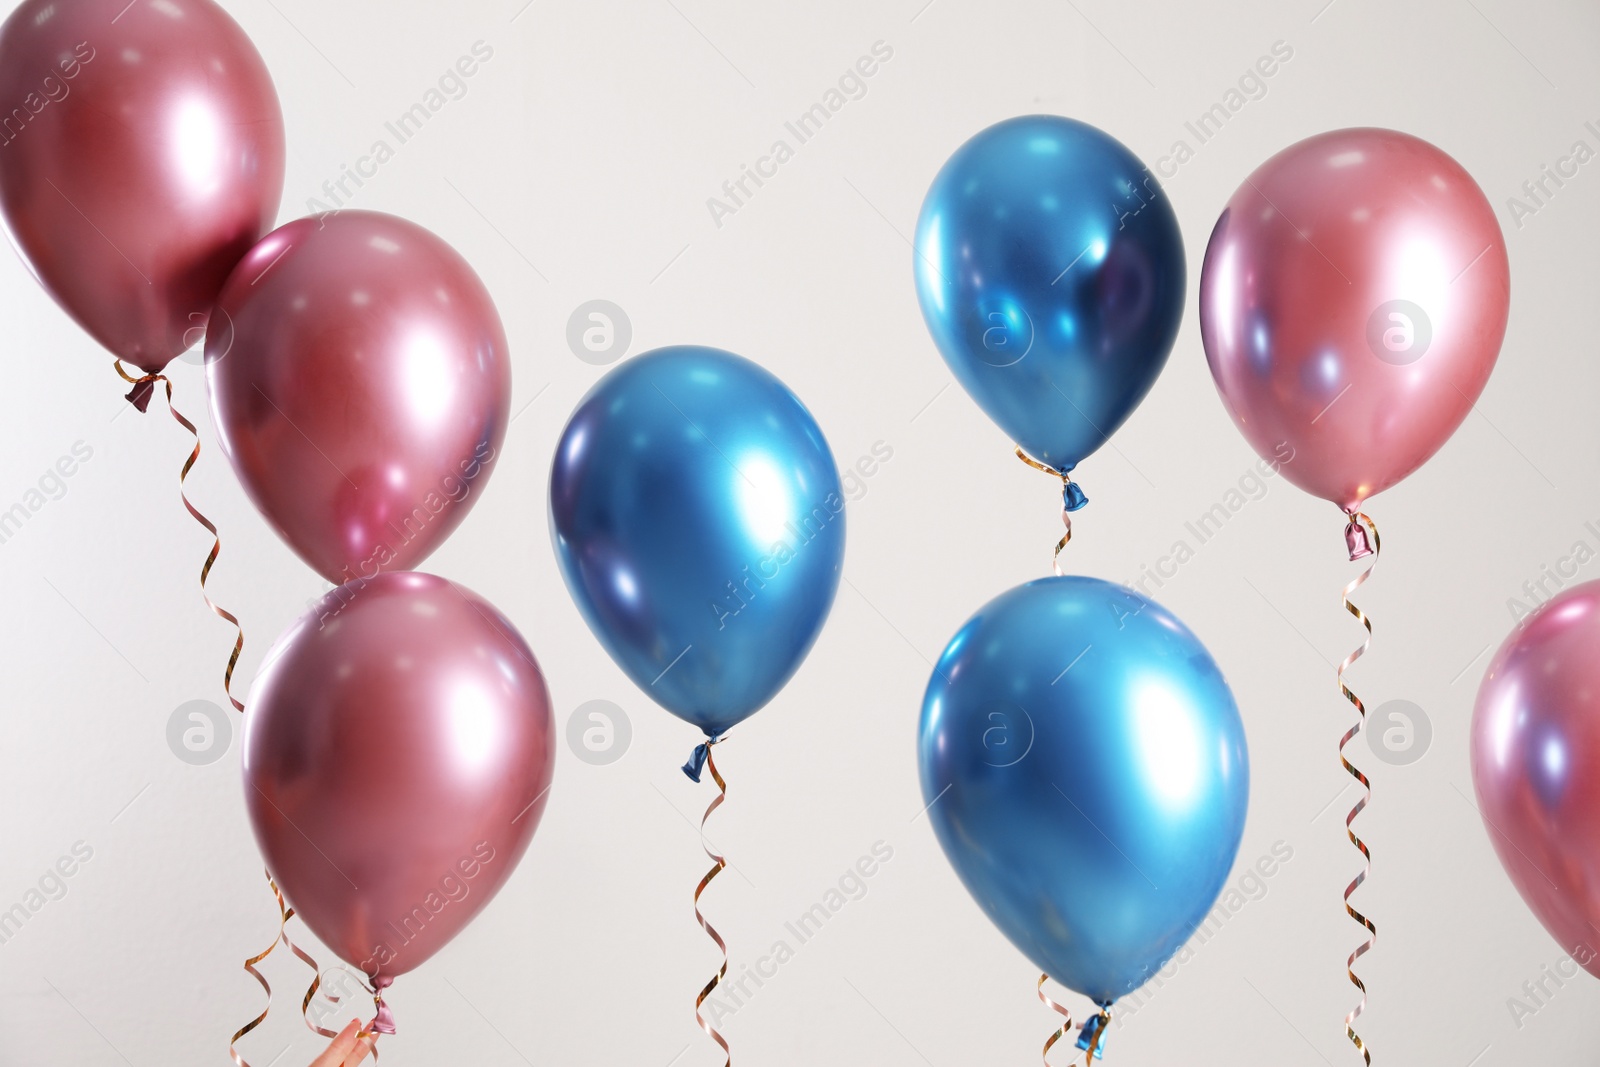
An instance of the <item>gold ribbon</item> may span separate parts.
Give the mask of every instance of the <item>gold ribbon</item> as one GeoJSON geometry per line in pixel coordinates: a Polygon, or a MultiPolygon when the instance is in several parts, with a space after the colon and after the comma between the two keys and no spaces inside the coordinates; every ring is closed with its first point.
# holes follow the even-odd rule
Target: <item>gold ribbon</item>
{"type": "MultiPolygon", "coordinates": [[[[1038,999],[1047,1007],[1062,1017],[1065,1021],[1044,1043],[1042,1053],[1044,1067],[1050,1067],[1048,1056],[1054,1046],[1074,1029],[1074,1024],[1069,1010],[1049,997],[1043,989],[1050,975],[1042,973],[1037,984],[1038,999]]],[[[1084,1059],[1084,1067],[1090,1067],[1110,1024],[1111,1010],[1108,1005],[1101,1007],[1099,1013],[1100,1025],[1091,1038],[1084,1059]]]]}
{"type": "Polygon", "coordinates": [[[1074,1028],[1070,1011],[1050,998],[1043,989],[1049,975],[1042,973],[1038,981],[1037,991],[1039,1000],[1051,1010],[1063,1017],[1064,1021],[1056,1031],[1052,1033],[1043,1046],[1042,1057],[1046,1067],[1049,1067],[1048,1054],[1054,1046],[1074,1028]]]}
{"type": "Polygon", "coordinates": [[[702,1004],[725,978],[728,968],[728,953],[725,941],[700,911],[699,903],[702,894],[712,881],[727,865],[725,857],[712,850],[705,836],[705,826],[710,817],[725,801],[727,792],[726,782],[717,770],[714,758],[714,747],[718,740],[706,741],[707,760],[706,764],[719,791],[718,795],[710,804],[703,815],[700,827],[703,849],[715,864],[700,881],[694,892],[694,914],[701,927],[722,952],[722,965],[699,994],[695,1002],[695,1019],[701,1029],[719,1045],[726,1055],[724,1067],[731,1067],[731,1050],[727,1041],[702,1014],[702,1004]]]}
{"type": "Polygon", "coordinates": [[[272,999],[272,990],[267,978],[255,967],[272,953],[280,941],[293,949],[286,935],[287,922],[295,915],[293,909],[287,907],[285,900],[269,871],[266,878],[280,911],[280,926],[277,934],[266,949],[245,961],[244,968],[262,987],[267,997],[267,1003],[262,1012],[236,1031],[230,1040],[229,1055],[236,1067],[252,1067],[235,1049],[236,1042],[254,1030],[265,1021],[269,1013],[272,999]]]}
{"type": "Polygon", "coordinates": [[[1364,704],[1345,683],[1344,674],[1370,648],[1372,633],[1371,620],[1349,599],[1351,594],[1368,580],[1374,571],[1381,547],[1377,526],[1365,513],[1353,512],[1348,516],[1351,522],[1362,522],[1370,531],[1373,560],[1366,570],[1343,588],[1343,606],[1367,630],[1363,642],[1340,663],[1337,670],[1339,689],[1358,712],[1359,720],[1342,738],[1339,747],[1340,761],[1346,771],[1363,786],[1364,793],[1345,819],[1349,839],[1363,856],[1365,864],[1343,893],[1347,913],[1367,930],[1369,937],[1353,951],[1347,961],[1347,976],[1361,994],[1360,1003],[1345,1018],[1347,1035],[1370,1067],[1370,1052],[1352,1024],[1366,1011],[1367,989],[1353,969],[1356,961],[1375,945],[1376,929],[1372,921],[1350,904],[1351,895],[1368,879],[1371,868],[1371,851],[1352,828],[1353,821],[1369,804],[1371,797],[1370,780],[1345,757],[1345,748],[1361,731],[1365,723],[1366,711],[1364,704]]]}
{"type": "Polygon", "coordinates": [[[215,525],[204,516],[188,499],[183,487],[187,477],[201,453],[201,444],[197,428],[176,409],[173,403],[173,388],[171,380],[162,374],[147,374],[137,378],[130,375],[119,360],[114,360],[114,367],[120,376],[136,388],[129,394],[130,402],[141,386],[148,386],[153,390],[155,383],[164,383],[167,406],[174,420],[195,438],[195,445],[180,473],[180,498],[188,511],[214,538],[214,544],[203,565],[200,576],[201,592],[206,605],[218,616],[236,628],[237,638],[224,673],[224,688],[230,702],[236,711],[243,712],[244,706],[231,692],[231,680],[244,643],[242,628],[236,616],[217,605],[205,590],[209,574],[220,553],[220,536],[215,525]]]}
{"type": "MultiPolygon", "coordinates": [[[[338,1037],[338,1032],[329,1030],[312,1021],[309,1016],[309,1006],[321,986],[322,980],[322,973],[314,959],[285,938],[286,943],[298,958],[311,967],[314,973],[312,981],[302,1000],[302,1018],[309,1029],[321,1036],[331,1039],[338,1037]]],[[[336,1005],[340,1002],[340,997],[330,993],[328,997],[329,1002],[336,1005]]]]}
{"type": "MultiPolygon", "coordinates": [[[[280,923],[277,935],[267,948],[246,960],[242,967],[260,984],[267,996],[267,1003],[261,1012],[232,1035],[229,1046],[229,1054],[236,1067],[252,1067],[236,1050],[236,1043],[263,1023],[269,1015],[272,999],[272,989],[267,979],[257,968],[281,943],[294,955],[314,971],[314,978],[302,1001],[302,1017],[309,1029],[321,1036],[331,1039],[338,1037],[338,1033],[320,1026],[309,1018],[308,1008],[321,984],[322,972],[314,959],[287,936],[287,924],[295,915],[294,909],[287,906],[285,899],[269,870],[266,875],[268,885],[280,912],[280,923]]],[[[379,1059],[375,1041],[371,1056],[375,1062],[379,1059]]],[[[376,1000],[381,1006],[381,994],[369,988],[376,1000]]],[[[330,1003],[338,1004],[340,998],[329,994],[330,1003]]],[[[369,1033],[364,1030],[357,1036],[366,1037],[369,1033]]]]}
{"type": "MultiPolygon", "coordinates": [[[[302,1001],[302,1018],[308,1028],[321,1036],[333,1039],[338,1037],[339,1033],[327,1029],[312,1021],[308,1013],[309,1005],[323,983],[323,971],[318,970],[302,1001]]],[[[341,969],[355,978],[364,991],[373,996],[375,1007],[381,1012],[384,1006],[382,992],[363,981],[349,968],[340,966],[329,970],[341,969]]],[[[376,1031],[363,1027],[358,1031],[357,1040],[372,1037],[371,1055],[374,1063],[378,1062],[380,1055],[376,1044],[380,1034],[376,1031]]],[[[300,959],[316,971],[317,965],[313,959],[290,942],[289,946],[300,959]]],[[[329,992],[324,995],[330,1004],[339,1005],[343,996],[329,992]]]]}
{"type": "MultiPolygon", "coordinates": [[[[1028,456],[1020,446],[1015,446],[1015,455],[1030,467],[1061,479],[1064,491],[1072,482],[1070,474],[1045,465],[1028,456]]],[[[1063,508],[1062,517],[1066,529],[1064,534],[1055,546],[1052,562],[1054,574],[1058,576],[1065,576],[1058,559],[1062,551],[1072,539],[1072,527],[1070,513],[1063,508]]]]}

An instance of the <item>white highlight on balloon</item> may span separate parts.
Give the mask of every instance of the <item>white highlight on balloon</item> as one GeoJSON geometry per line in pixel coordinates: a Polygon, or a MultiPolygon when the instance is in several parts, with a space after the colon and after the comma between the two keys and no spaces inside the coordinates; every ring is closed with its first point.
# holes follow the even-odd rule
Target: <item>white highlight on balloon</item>
{"type": "Polygon", "coordinates": [[[216,194],[222,185],[226,164],[224,156],[224,133],[218,115],[201,97],[190,97],[179,105],[172,120],[171,141],[172,161],[191,195],[202,198],[216,194]]]}
{"type": "Polygon", "coordinates": [[[1183,809],[1193,798],[1199,785],[1202,754],[1200,737],[1194,721],[1194,710],[1184,696],[1163,681],[1147,680],[1137,684],[1133,691],[1133,705],[1135,725],[1139,733],[1139,750],[1145,776],[1155,796],[1174,809],[1183,809]]]}
{"type": "Polygon", "coordinates": [[[489,695],[472,682],[458,682],[449,695],[449,738],[452,749],[464,773],[474,777],[491,765],[497,751],[503,744],[501,720],[489,695]]]}
{"type": "Polygon", "coordinates": [[[788,525],[797,510],[784,472],[767,454],[750,451],[735,461],[740,476],[736,480],[737,505],[740,517],[752,540],[762,545],[769,545],[780,540],[789,541],[788,525]]]}
{"type": "Polygon", "coordinates": [[[430,426],[436,426],[452,411],[457,385],[452,372],[450,355],[444,344],[435,336],[425,331],[415,331],[411,336],[405,348],[402,361],[402,382],[407,401],[417,418],[430,426]]]}

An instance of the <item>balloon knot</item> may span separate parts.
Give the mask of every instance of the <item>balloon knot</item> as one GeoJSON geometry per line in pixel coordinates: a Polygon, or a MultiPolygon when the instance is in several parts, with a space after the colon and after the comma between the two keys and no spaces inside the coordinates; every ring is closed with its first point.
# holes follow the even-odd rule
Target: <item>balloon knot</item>
{"type": "Polygon", "coordinates": [[[1082,1027],[1075,1046],[1080,1050],[1085,1051],[1093,1050],[1094,1059],[1103,1059],[1107,1024],[1110,1019],[1109,1007],[1103,1007],[1101,1012],[1088,1018],[1082,1027]]]}
{"type": "Polygon", "coordinates": [[[1350,561],[1356,561],[1373,554],[1368,533],[1365,527],[1351,514],[1345,530],[1345,535],[1350,561]]]}
{"type": "Polygon", "coordinates": [[[688,761],[683,765],[682,770],[690,780],[697,783],[701,782],[701,776],[710,754],[710,747],[722,740],[721,736],[710,738],[695,747],[688,761]]]}
{"type": "Polygon", "coordinates": [[[1070,513],[1079,510],[1088,503],[1088,498],[1080,486],[1067,475],[1063,473],[1063,496],[1064,510],[1070,513]]]}
{"type": "Polygon", "coordinates": [[[393,1015],[383,998],[383,991],[393,980],[381,977],[373,979],[376,1013],[365,1029],[370,1033],[384,1035],[394,1035],[397,1031],[393,1015]]]}
{"type": "Polygon", "coordinates": [[[155,379],[153,376],[139,379],[134,383],[132,388],[126,395],[125,399],[141,413],[147,412],[148,406],[155,390],[155,379]]]}

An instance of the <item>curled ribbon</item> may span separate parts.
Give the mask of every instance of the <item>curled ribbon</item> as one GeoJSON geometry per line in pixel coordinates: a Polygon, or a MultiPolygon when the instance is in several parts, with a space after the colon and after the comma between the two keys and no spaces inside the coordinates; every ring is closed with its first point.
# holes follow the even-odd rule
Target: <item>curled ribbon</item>
{"type": "Polygon", "coordinates": [[[195,438],[195,445],[180,473],[180,498],[191,516],[213,536],[214,544],[201,569],[200,584],[203,598],[209,609],[236,629],[237,638],[224,673],[224,690],[236,711],[243,712],[244,706],[231,692],[231,680],[243,647],[244,639],[241,626],[236,616],[217,605],[206,590],[206,584],[211,570],[220,554],[220,536],[215,525],[210,521],[189,501],[183,488],[186,479],[201,453],[201,444],[197,428],[176,409],[173,403],[173,388],[171,380],[162,374],[147,374],[137,378],[130,375],[118,359],[114,363],[117,374],[134,386],[125,398],[141,412],[145,412],[157,383],[164,384],[168,409],[174,420],[195,438]]]}
{"type": "MultiPolygon", "coordinates": [[[[280,913],[280,923],[277,935],[265,950],[245,961],[244,968],[260,984],[267,996],[267,1003],[261,1012],[237,1031],[230,1040],[229,1054],[236,1067],[252,1067],[236,1050],[236,1043],[263,1023],[269,1015],[272,999],[272,990],[269,982],[257,967],[281,943],[295,956],[313,970],[314,978],[302,1000],[302,1017],[308,1028],[321,1036],[331,1039],[338,1037],[337,1032],[325,1028],[310,1019],[309,1006],[322,984],[322,972],[315,960],[288,937],[287,924],[296,914],[289,906],[269,870],[265,876],[280,913]]],[[[388,982],[383,982],[378,988],[362,987],[374,995],[378,1011],[376,1017],[363,1030],[361,1035],[394,1033],[393,1020],[382,998],[382,988],[388,982]]],[[[328,993],[330,1003],[339,1004],[341,997],[328,993]]],[[[371,1052],[375,1063],[379,1057],[375,1044],[371,1052]]]]}
{"type": "MultiPolygon", "coordinates": [[[[384,978],[375,978],[371,986],[357,977],[357,981],[365,992],[372,996],[375,1004],[375,1015],[358,1033],[359,1038],[373,1036],[372,1059],[377,1062],[380,1055],[375,1042],[378,1036],[396,1034],[396,1029],[393,1016],[383,998],[383,990],[387,988],[392,980],[384,978]]],[[[302,1018],[308,1028],[321,1036],[332,1039],[338,1037],[338,1033],[325,1028],[310,1019],[309,1006],[323,983],[323,972],[317,969],[311,984],[302,1000],[302,1018]]],[[[300,959],[315,970],[318,966],[313,959],[290,943],[290,947],[300,959]]],[[[339,1005],[343,996],[326,991],[324,995],[330,1004],[339,1005]]],[[[347,968],[337,967],[330,969],[343,970],[355,978],[355,973],[347,968]]]]}
{"type": "Polygon", "coordinates": [[[1354,971],[1354,963],[1375,945],[1376,929],[1372,921],[1350,904],[1351,895],[1368,879],[1371,868],[1371,854],[1367,845],[1357,836],[1352,827],[1353,821],[1369,804],[1371,797],[1370,780],[1345,757],[1345,748],[1361,731],[1365,723],[1366,711],[1364,704],[1345,683],[1344,674],[1370,648],[1372,632],[1371,620],[1349,599],[1351,594],[1368,580],[1375,568],[1381,545],[1376,525],[1366,514],[1352,511],[1348,515],[1346,539],[1352,561],[1371,555],[1373,562],[1343,589],[1343,606],[1366,630],[1364,641],[1339,664],[1337,674],[1340,690],[1356,709],[1359,719],[1344,735],[1339,746],[1340,761],[1347,772],[1362,785],[1364,792],[1345,819],[1349,840],[1363,854],[1364,862],[1361,870],[1343,893],[1348,915],[1365,928],[1370,936],[1352,952],[1347,961],[1347,976],[1361,994],[1360,1002],[1345,1018],[1347,1035],[1370,1067],[1370,1052],[1352,1024],[1366,1011],[1367,988],[1354,971]]]}
{"type": "Polygon", "coordinates": [[[280,912],[280,926],[277,934],[267,948],[245,961],[244,968],[262,987],[267,997],[267,1003],[261,1012],[232,1035],[229,1046],[229,1055],[236,1067],[251,1067],[236,1050],[236,1042],[263,1023],[269,1014],[272,997],[271,985],[263,974],[257,969],[257,965],[266,959],[281,942],[293,948],[286,935],[287,922],[295,915],[293,909],[288,908],[281,892],[268,871],[267,880],[280,912]]]}
{"type": "Polygon", "coordinates": [[[1065,528],[1065,533],[1055,546],[1052,560],[1054,573],[1058,576],[1064,576],[1059,560],[1060,554],[1072,538],[1072,527],[1070,513],[1080,509],[1088,503],[1088,499],[1081,488],[1072,480],[1070,472],[1050,467],[1035,460],[1026,454],[1018,445],[1015,449],[1016,456],[1030,467],[1061,479],[1063,487],[1063,505],[1062,518],[1065,528]]]}
{"type": "MultiPolygon", "coordinates": [[[[319,971],[314,977],[312,984],[302,1000],[302,1017],[308,1028],[322,1036],[337,1036],[337,1034],[332,1034],[310,1019],[308,1012],[309,1006],[313,998],[319,989],[323,987],[323,977],[326,972],[319,971]]],[[[323,995],[329,1004],[336,1006],[340,1005],[343,999],[342,995],[333,993],[330,989],[323,989],[323,995]]],[[[328,970],[344,970],[349,973],[347,969],[336,966],[328,970]]]]}
{"type": "MultiPolygon", "coordinates": [[[[298,958],[313,970],[313,979],[302,1000],[302,1018],[308,1028],[319,1035],[331,1039],[338,1037],[338,1032],[329,1030],[312,1020],[309,1015],[309,1007],[322,984],[322,972],[315,960],[285,937],[284,942],[298,958]]],[[[341,997],[330,993],[326,996],[329,1002],[336,1005],[340,1003],[341,997]]]]}
{"type": "MultiPolygon", "coordinates": [[[[358,1033],[358,1039],[372,1036],[374,1040],[371,1050],[372,1059],[376,1063],[380,1057],[376,1043],[377,1037],[396,1033],[393,1017],[383,998],[383,990],[391,983],[386,979],[374,979],[374,985],[370,986],[347,967],[337,966],[328,970],[342,970],[353,977],[365,992],[373,997],[377,1013],[358,1033]]],[[[336,1038],[338,1034],[312,1021],[308,1012],[309,1006],[319,989],[324,986],[323,977],[326,972],[318,971],[302,1000],[302,1017],[309,1029],[323,1037],[336,1038]]],[[[343,996],[324,989],[324,996],[329,1003],[336,1006],[342,1003],[343,996]]],[[[296,954],[309,965],[316,966],[310,957],[296,949],[296,954]]]]}
{"type": "MultiPolygon", "coordinates": [[[[1101,1006],[1099,1012],[1088,1019],[1082,1027],[1075,1047],[1085,1052],[1084,1065],[1088,1067],[1096,1058],[1103,1058],[1103,1042],[1111,1020],[1111,1006],[1107,1004],[1101,1006]]],[[[1053,1047],[1075,1027],[1069,1010],[1049,997],[1044,991],[1044,987],[1049,978],[1048,974],[1041,974],[1037,984],[1037,996],[1043,1004],[1063,1018],[1063,1023],[1044,1043],[1042,1053],[1043,1067],[1050,1067],[1048,1056],[1053,1047]]]]}
{"type": "MultiPolygon", "coordinates": [[[[705,836],[705,826],[710,817],[725,801],[727,792],[726,782],[716,767],[712,749],[722,738],[716,738],[707,741],[696,749],[696,759],[703,751],[705,764],[719,790],[719,794],[710,804],[703,815],[700,827],[703,849],[715,864],[700,881],[694,892],[694,914],[701,927],[714,942],[722,953],[722,964],[699,994],[695,1002],[695,1019],[701,1029],[719,1045],[726,1055],[724,1067],[731,1066],[731,1050],[727,1041],[702,1014],[702,1004],[725,978],[728,968],[728,953],[725,941],[703,915],[699,905],[701,896],[712,880],[727,867],[726,859],[711,848],[705,836]]],[[[697,774],[691,774],[692,779],[699,780],[697,774]]]]}
{"type": "Polygon", "coordinates": [[[1048,974],[1042,973],[1038,981],[1037,991],[1039,1000],[1048,1008],[1062,1017],[1064,1021],[1061,1025],[1043,1044],[1042,1057],[1045,1067],[1049,1067],[1048,1055],[1052,1049],[1074,1026],[1070,1011],[1062,1005],[1058,1004],[1045,993],[1044,986],[1048,979],[1048,974]]]}

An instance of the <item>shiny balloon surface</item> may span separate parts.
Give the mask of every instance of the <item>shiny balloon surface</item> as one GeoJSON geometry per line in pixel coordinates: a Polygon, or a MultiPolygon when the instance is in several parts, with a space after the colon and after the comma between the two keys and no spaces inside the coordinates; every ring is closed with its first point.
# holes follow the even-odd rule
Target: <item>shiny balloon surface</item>
{"type": "Polygon", "coordinates": [[[292,222],[268,235],[240,263],[221,294],[206,346],[208,396],[220,442],[251,499],[289,545],[333,584],[418,565],[453,532],[482,493],[497,462],[510,414],[510,362],[505,334],[490,295],[470,266],[440,238],[412,222],[375,212],[349,211],[292,222]]]}
{"type": "Polygon", "coordinates": [[[214,300],[229,272],[276,219],[284,181],[286,131],[269,71],[245,34],[221,7],[209,0],[24,0],[0,28],[0,206],[12,242],[41,283],[82,327],[116,356],[152,373],[202,339],[214,300]]]}
{"type": "Polygon", "coordinates": [[[656,350],[628,360],[609,372],[579,404],[558,442],[550,484],[552,533],[564,579],[586,620],[619,665],[651,699],[715,738],[765,705],[795,672],[816,639],[838,590],[845,542],[845,501],[832,453],[814,418],[781,381],[753,362],[714,348],[684,346],[656,350]]]}
{"type": "Polygon", "coordinates": [[[1210,911],[1232,867],[1245,825],[1249,772],[1244,726],[1224,677],[1200,641],[1168,611],[1124,587],[1088,577],[1050,577],[1017,587],[988,603],[957,632],[938,661],[924,699],[918,745],[923,800],[943,850],[988,918],[1044,973],[1099,1003],[1109,1003],[1141,986],[1185,943],[1210,911]]]}
{"type": "Polygon", "coordinates": [[[1440,448],[1471,410],[1495,364],[1508,321],[1510,263],[1493,209],[1473,179],[1453,158],[1423,140],[1391,130],[1362,128],[1323,133],[1287,148],[1258,168],[1234,194],[1213,231],[1204,262],[1200,293],[1201,336],[1218,390],[1239,429],[1262,457],[1293,457],[1280,468],[1290,482],[1349,511],[1413,472],[1440,448]]]}
{"type": "Polygon", "coordinates": [[[546,684],[533,654],[509,621],[475,593],[433,575],[400,572],[336,588],[286,632],[268,652],[244,714],[243,771],[246,808],[269,871],[310,930],[339,957],[370,977],[387,981],[425,962],[477,915],[505,883],[526,850],[545,807],[554,765],[553,726],[546,684]]]}
{"type": "Polygon", "coordinates": [[[1109,438],[1147,394],[1166,361],[1179,329],[1185,294],[1185,262],[1180,230],[1170,202],[1146,167],[1124,145],[1091,125],[1058,116],[1036,115],[1010,119],[982,131],[958,149],[933,181],[916,224],[914,271],[921,309],[936,345],[959,382],[1010,438],[1036,459],[1058,470],[1070,470],[1109,438]]]}
{"type": "Polygon", "coordinates": [[[1508,636],[1489,666],[1476,701],[1471,731],[1471,765],[1480,812],[1499,859],[1528,905],[1565,952],[1600,978],[1600,582],[1591,581],[1565,590],[1539,608],[1508,636]]]}

